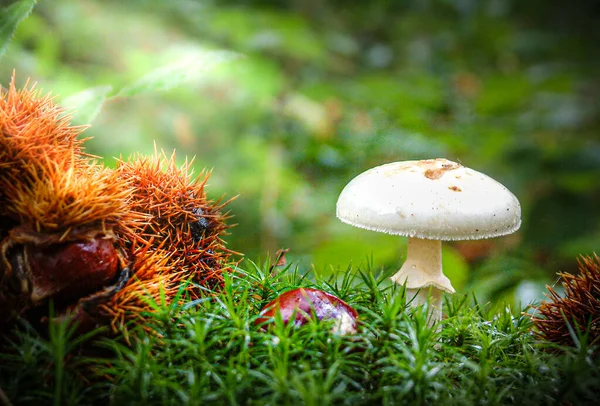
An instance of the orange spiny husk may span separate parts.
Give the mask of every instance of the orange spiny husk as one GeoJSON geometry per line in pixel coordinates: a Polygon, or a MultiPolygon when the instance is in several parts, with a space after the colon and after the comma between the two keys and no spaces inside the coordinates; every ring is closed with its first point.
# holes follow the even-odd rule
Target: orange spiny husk
{"type": "MultiPolygon", "coordinates": [[[[180,281],[191,280],[187,290],[191,298],[197,298],[200,293],[198,285],[214,288],[222,283],[222,273],[228,269],[226,264],[231,254],[237,254],[227,248],[221,237],[229,226],[224,223],[228,216],[220,211],[228,202],[215,202],[207,200],[204,189],[210,173],[202,172],[198,177],[191,177],[191,162],[186,161],[181,167],[177,167],[175,153],[169,157],[163,152],[157,152],[149,157],[136,156],[128,162],[120,161],[116,172],[133,186],[132,210],[151,216],[145,224],[134,224],[130,226],[139,240],[149,242],[153,249],[160,250],[162,245],[169,253],[169,264],[175,273],[175,278],[180,281]],[[202,232],[193,232],[194,227],[202,232]],[[203,229],[199,224],[206,225],[203,229]]],[[[124,250],[129,250],[133,242],[117,228],[116,232],[124,250]]]]}
{"type": "Polygon", "coordinates": [[[10,181],[5,188],[6,198],[5,212],[9,217],[17,219],[22,224],[27,224],[37,232],[46,234],[61,233],[61,241],[67,238],[72,231],[93,228],[105,232],[120,223],[120,229],[126,231],[125,226],[143,220],[143,216],[131,210],[130,204],[132,193],[132,187],[114,172],[92,163],[64,169],[47,157],[40,157],[38,162],[44,164],[38,168],[28,164],[23,171],[33,182],[20,182],[18,178],[8,177],[10,181]]]}
{"type": "Polygon", "coordinates": [[[141,320],[153,307],[149,301],[173,300],[183,283],[187,283],[185,299],[200,297],[202,287],[213,288],[219,286],[231,255],[236,253],[227,249],[221,238],[229,227],[224,223],[228,216],[221,211],[228,202],[207,200],[204,190],[209,173],[192,178],[190,161],[178,169],[174,154],[170,157],[158,152],[147,158],[138,156],[130,162],[119,162],[116,170],[107,170],[83,152],[83,139],[77,138],[85,127],[69,127],[69,116],[47,96],[42,96],[33,86],[20,91],[15,88],[14,76],[9,88],[0,95],[0,307],[11,305],[13,310],[19,312],[38,309],[51,299],[66,301],[62,308],[73,309],[83,319],[103,321],[110,324],[113,330],[122,330],[127,322],[141,320]],[[110,240],[121,268],[110,270],[109,280],[93,285],[94,292],[79,292],[79,281],[84,281],[86,275],[95,269],[94,256],[89,262],[89,267],[39,266],[35,269],[12,264],[39,264],[53,248],[77,246],[82,240],[110,240]],[[42,276],[44,280],[44,291],[49,293],[30,300],[32,289],[38,288],[42,276]],[[63,297],[66,290],[82,294],[77,297],[63,297]],[[55,287],[58,278],[64,285],[55,287]]]}
{"type": "Polygon", "coordinates": [[[536,334],[542,339],[565,346],[574,346],[575,342],[571,331],[583,333],[589,331],[589,343],[593,345],[600,344],[600,259],[595,253],[593,257],[580,257],[579,262],[579,275],[573,275],[569,273],[559,273],[565,293],[561,295],[548,285],[547,300],[542,301],[538,306],[534,306],[534,311],[529,315],[534,323],[536,334]]]}
{"type": "Polygon", "coordinates": [[[13,177],[21,176],[20,183],[33,182],[21,173],[27,167],[29,172],[43,171],[48,159],[61,169],[67,169],[76,164],[78,160],[88,156],[83,153],[82,145],[85,140],[77,137],[87,127],[83,126],[70,126],[70,117],[63,108],[55,104],[49,95],[42,95],[33,85],[29,88],[27,83],[22,90],[17,90],[15,83],[14,74],[9,87],[6,91],[0,89],[0,204],[6,194],[4,190],[13,177]]]}
{"type": "Polygon", "coordinates": [[[113,332],[126,331],[125,327],[128,322],[138,322],[144,319],[144,313],[150,311],[152,307],[151,302],[161,305],[163,298],[168,306],[179,288],[180,274],[169,263],[169,253],[165,250],[152,250],[148,244],[142,249],[136,249],[132,254],[136,259],[132,266],[132,276],[121,290],[117,292],[105,303],[99,306],[98,314],[108,320],[113,332]]]}
{"type": "Polygon", "coordinates": [[[44,96],[32,86],[17,91],[14,76],[9,89],[0,93],[0,302],[8,321],[16,314],[44,306],[51,299],[68,308],[71,301],[90,293],[91,289],[104,289],[118,273],[119,264],[128,262],[117,249],[113,229],[118,227],[121,234],[135,237],[130,227],[144,221],[144,216],[131,210],[132,187],[114,171],[106,169],[83,152],[83,140],[78,137],[85,127],[70,126],[65,110],[54,104],[50,96],[44,96]]]}

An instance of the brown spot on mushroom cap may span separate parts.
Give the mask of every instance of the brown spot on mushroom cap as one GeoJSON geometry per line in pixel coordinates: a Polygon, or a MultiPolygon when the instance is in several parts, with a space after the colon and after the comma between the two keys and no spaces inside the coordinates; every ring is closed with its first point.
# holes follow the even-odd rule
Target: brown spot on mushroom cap
{"type": "Polygon", "coordinates": [[[384,177],[392,177],[404,172],[423,172],[423,175],[428,178],[434,180],[441,178],[446,172],[456,169],[462,168],[462,165],[448,160],[444,158],[437,158],[435,159],[430,159],[418,161],[410,161],[393,163],[385,166],[383,173],[384,177]]]}
{"type": "Polygon", "coordinates": [[[439,159],[425,160],[420,161],[416,164],[424,168],[425,168],[424,175],[427,179],[435,180],[440,178],[447,172],[461,167],[461,165],[457,163],[443,159],[439,159]]]}
{"type": "Polygon", "coordinates": [[[459,165],[455,165],[457,166],[444,166],[441,168],[432,169],[428,169],[424,172],[424,176],[432,180],[436,180],[442,177],[447,171],[455,169],[459,167],[459,165]]]}
{"type": "Polygon", "coordinates": [[[453,191],[458,192],[462,192],[462,190],[457,186],[449,186],[448,188],[453,191]]]}

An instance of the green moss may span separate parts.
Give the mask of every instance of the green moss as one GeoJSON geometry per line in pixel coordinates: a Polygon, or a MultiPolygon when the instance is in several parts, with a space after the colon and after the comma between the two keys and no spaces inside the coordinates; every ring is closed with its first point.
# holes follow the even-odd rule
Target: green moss
{"type": "Polygon", "coordinates": [[[156,312],[145,327],[155,332],[151,336],[141,330],[130,331],[131,346],[101,336],[100,331],[82,337],[63,325],[52,326],[48,340],[28,327],[17,328],[0,355],[0,386],[14,404],[121,404],[168,405],[216,403],[221,404],[441,404],[590,404],[600,388],[600,369],[585,341],[577,348],[555,348],[537,340],[531,333],[531,323],[526,316],[515,316],[509,308],[494,314],[465,295],[456,295],[445,303],[446,318],[440,330],[430,327],[421,311],[406,310],[401,288],[386,284],[388,275],[357,269],[316,280],[290,267],[275,277],[270,276],[269,267],[246,263],[236,276],[228,276],[222,293],[179,306],[155,304],[156,312]],[[333,336],[324,322],[309,323],[301,328],[292,328],[275,319],[272,330],[264,333],[253,325],[261,308],[278,294],[297,286],[314,286],[337,295],[359,310],[362,330],[354,336],[333,336]]]}

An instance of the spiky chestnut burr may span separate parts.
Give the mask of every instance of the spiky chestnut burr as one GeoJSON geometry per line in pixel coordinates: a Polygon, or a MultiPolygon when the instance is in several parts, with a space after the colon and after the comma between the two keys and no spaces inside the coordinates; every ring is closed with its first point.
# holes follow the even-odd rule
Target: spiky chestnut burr
{"type": "Polygon", "coordinates": [[[119,223],[121,232],[127,232],[126,224],[134,224],[140,217],[131,211],[128,204],[131,193],[128,185],[112,172],[98,165],[82,152],[82,141],[78,137],[83,127],[70,127],[66,113],[47,96],[42,96],[32,88],[19,91],[15,88],[14,77],[7,92],[0,93],[0,306],[3,310],[0,320],[6,320],[45,303],[51,299],[64,305],[115,281],[126,260],[119,255],[112,230],[119,223]]]}
{"type": "Polygon", "coordinates": [[[7,302],[19,303],[16,312],[37,306],[52,298],[64,303],[91,293],[115,280],[120,269],[124,268],[125,258],[120,261],[112,229],[123,220],[136,221],[136,217],[130,212],[128,204],[130,191],[123,182],[118,180],[114,172],[91,166],[61,172],[54,167],[31,184],[14,182],[10,189],[10,203],[6,210],[20,221],[10,230],[0,246],[4,282],[13,289],[2,289],[7,302]]]}
{"type": "Polygon", "coordinates": [[[209,174],[204,172],[193,178],[191,171],[191,162],[186,161],[181,167],[177,167],[175,154],[168,156],[163,152],[156,152],[151,157],[135,156],[129,162],[119,161],[116,172],[133,187],[132,210],[149,216],[148,222],[129,225],[134,234],[121,233],[120,227],[115,229],[122,249],[129,250],[136,241],[143,241],[149,244],[153,250],[168,250],[168,266],[178,271],[174,274],[174,283],[179,283],[189,280],[188,291],[193,299],[199,295],[198,285],[213,287],[220,284],[228,259],[233,252],[227,248],[221,237],[229,226],[224,223],[228,216],[221,211],[228,202],[215,202],[208,200],[204,190],[209,174]]]}
{"type": "Polygon", "coordinates": [[[54,104],[50,96],[41,95],[34,85],[29,87],[26,83],[24,90],[17,90],[14,74],[7,90],[0,86],[0,240],[6,237],[9,230],[17,223],[16,219],[10,217],[6,210],[11,205],[5,199],[11,195],[5,189],[17,179],[19,183],[30,183],[34,181],[26,178],[26,174],[31,172],[40,173],[48,160],[62,168],[70,168],[77,155],[83,155],[81,144],[84,142],[77,137],[85,127],[75,127],[69,126],[68,117],[63,109],[54,104]],[[39,157],[43,157],[43,162],[39,161],[39,157]],[[24,171],[26,165],[28,170],[24,171]]]}
{"type": "Polygon", "coordinates": [[[17,91],[13,81],[8,91],[2,94],[2,124],[0,136],[0,269],[0,320],[20,314],[30,318],[45,316],[44,307],[51,299],[58,305],[58,317],[75,318],[86,328],[96,324],[110,324],[115,332],[129,322],[139,322],[144,312],[152,310],[147,299],[172,301],[183,281],[191,281],[188,290],[191,297],[199,296],[200,286],[218,285],[231,253],[220,238],[228,227],[223,223],[227,216],[220,212],[226,203],[208,201],[203,193],[208,174],[192,179],[189,164],[177,169],[174,155],[170,158],[158,153],[149,158],[138,157],[131,162],[121,162],[115,171],[105,169],[82,152],[82,141],[77,137],[83,127],[70,127],[63,111],[49,99],[32,90],[17,91]]]}
{"type": "MultiPolygon", "coordinates": [[[[66,170],[76,164],[78,158],[85,156],[82,145],[85,140],[78,137],[86,126],[71,126],[69,122],[70,118],[64,109],[54,103],[51,95],[42,95],[40,91],[35,89],[35,85],[29,86],[28,82],[23,89],[17,90],[15,83],[14,74],[7,90],[0,89],[0,204],[6,196],[11,197],[4,189],[14,178],[18,178],[20,183],[31,183],[35,179],[28,179],[27,175],[31,173],[38,176],[45,170],[48,160],[62,170],[66,170]],[[26,166],[27,170],[23,173],[26,166]]],[[[0,216],[4,215],[1,210],[0,205],[0,216]]]]}
{"type": "Polygon", "coordinates": [[[559,273],[565,293],[561,295],[548,285],[547,300],[542,301],[539,305],[535,306],[529,315],[535,326],[536,334],[542,339],[564,346],[575,346],[575,341],[572,336],[572,332],[577,333],[589,332],[589,343],[593,345],[600,344],[600,259],[595,253],[593,257],[580,257],[579,262],[579,275],[574,275],[567,273],[559,273]]]}

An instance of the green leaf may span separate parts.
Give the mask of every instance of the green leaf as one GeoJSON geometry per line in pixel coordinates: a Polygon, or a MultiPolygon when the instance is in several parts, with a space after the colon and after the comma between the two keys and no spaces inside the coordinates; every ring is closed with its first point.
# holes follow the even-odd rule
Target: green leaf
{"type": "Polygon", "coordinates": [[[116,97],[131,97],[143,94],[169,90],[182,85],[186,83],[190,83],[202,79],[204,73],[223,63],[239,58],[240,54],[234,52],[224,51],[206,51],[193,55],[184,57],[181,59],[155,69],[119,91],[116,97]]]}
{"type": "Polygon", "coordinates": [[[37,2],[37,0],[21,0],[14,3],[7,7],[4,7],[0,14],[0,59],[2,58],[19,23],[25,19],[30,13],[37,2]]]}
{"type": "Polygon", "coordinates": [[[89,124],[96,118],[107,98],[108,93],[112,90],[112,86],[99,86],[90,88],[74,94],[63,100],[61,104],[66,108],[73,110],[73,116],[72,123],[76,125],[89,124]]]}

